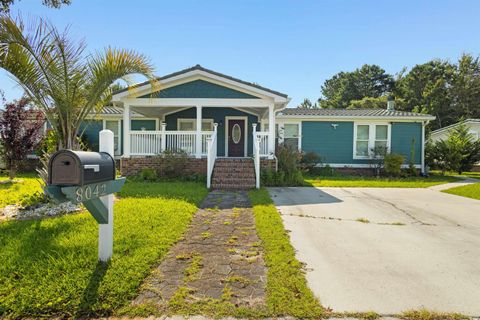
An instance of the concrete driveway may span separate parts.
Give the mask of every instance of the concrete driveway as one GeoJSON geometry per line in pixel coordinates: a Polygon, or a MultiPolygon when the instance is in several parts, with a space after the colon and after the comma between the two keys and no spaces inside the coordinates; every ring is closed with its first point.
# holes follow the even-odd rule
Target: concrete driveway
{"type": "Polygon", "coordinates": [[[461,313],[474,316],[480,316],[480,201],[447,194],[428,189],[370,188],[270,188],[269,191],[282,216],[286,229],[291,231],[291,241],[297,252],[297,258],[307,265],[307,282],[324,307],[330,307],[335,311],[374,311],[384,314],[393,314],[412,309],[426,308],[430,310],[461,313]]]}

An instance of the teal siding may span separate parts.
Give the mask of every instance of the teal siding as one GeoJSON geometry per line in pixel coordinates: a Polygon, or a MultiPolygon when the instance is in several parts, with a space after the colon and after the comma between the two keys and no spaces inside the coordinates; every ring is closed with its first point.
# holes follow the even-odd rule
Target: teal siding
{"type": "MultiPolygon", "coordinates": [[[[306,152],[314,152],[322,157],[323,162],[334,164],[370,164],[371,160],[353,159],[353,132],[354,122],[303,121],[302,124],[302,150],[306,152]],[[336,129],[332,128],[332,124],[338,124],[336,129]]],[[[421,164],[421,133],[422,127],[420,123],[398,123],[392,123],[391,130],[391,144],[392,152],[401,154],[405,156],[406,162],[410,160],[410,152],[413,138],[415,141],[415,164],[421,164]]]]}
{"type": "Polygon", "coordinates": [[[414,143],[414,158],[415,164],[421,164],[422,138],[422,124],[420,123],[406,122],[408,123],[400,122],[396,122],[391,125],[392,136],[391,145],[392,153],[396,153],[404,155],[407,163],[410,161],[411,155],[412,143],[414,143]]]}
{"type": "Polygon", "coordinates": [[[202,80],[197,80],[182,84],[161,90],[154,93],[145,95],[139,98],[210,98],[247,99],[257,99],[258,97],[251,95],[232,89],[219,85],[202,80]]]}
{"type": "Polygon", "coordinates": [[[304,121],[302,124],[302,150],[306,152],[315,152],[321,157],[323,162],[334,164],[360,164],[369,163],[369,160],[353,160],[353,122],[304,121]],[[336,130],[331,124],[337,124],[336,130]]]}
{"type": "Polygon", "coordinates": [[[103,129],[103,125],[102,120],[87,120],[83,122],[82,122],[80,126],[79,131],[80,135],[83,131],[83,136],[88,142],[89,146],[92,150],[93,151],[98,151],[99,145],[99,132],[103,129]]]}
{"type": "MultiPolygon", "coordinates": [[[[213,119],[214,123],[218,123],[217,134],[217,152],[218,156],[225,156],[225,128],[226,122],[225,117],[230,116],[245,116],[249,118],[246,125],[247,143],[247,153],[249,156],[253,153],[252,142],[253,144],[252,131],[252,124],[258,122],[258,117],[235,109],[227,108],[214,108],[204,107],[202,110],[202,119],[213,119]]],[[[165,116],[166,130],[177,130],[177,119],[182,118],[196,119],[196,110],[194,107],[189,109],[183,110],[173,114],[165,116]]]]}

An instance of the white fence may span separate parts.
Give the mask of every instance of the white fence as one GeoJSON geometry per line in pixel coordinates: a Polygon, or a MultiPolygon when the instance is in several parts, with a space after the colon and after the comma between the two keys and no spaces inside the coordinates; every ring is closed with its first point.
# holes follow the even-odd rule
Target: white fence
{"type": "MultiPolygon", "coordinates": [[[[196,140],[197,138],[196,131],[131,131],[130,136],[130,154],[137,156],[157,155],[167,150],[170,151],[184,151],[189,155],[193,156],[197,154],[196,140]]],[[[207,153],[207,138],[211,137],[214,131],[203,131],[201,134],[202,145],[201,155],[205,156],[207,153]]]]}

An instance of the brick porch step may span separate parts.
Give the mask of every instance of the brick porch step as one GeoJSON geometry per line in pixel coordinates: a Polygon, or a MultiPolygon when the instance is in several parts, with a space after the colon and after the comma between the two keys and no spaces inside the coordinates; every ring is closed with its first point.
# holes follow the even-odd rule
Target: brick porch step
{"type": "Polygon", "coordinates": [[[250,189],[255,187],[255,175],[253,158],[220,158],[216,160],[212,177],[212,189],[235,190],[243,190],[250,189]]]}

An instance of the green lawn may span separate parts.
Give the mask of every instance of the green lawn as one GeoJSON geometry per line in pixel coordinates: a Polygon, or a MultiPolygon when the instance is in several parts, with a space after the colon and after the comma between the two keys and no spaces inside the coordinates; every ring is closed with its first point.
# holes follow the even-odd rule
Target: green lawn
{"type": "Polygon", "coordinates": [[[265,189],[249,191],[250,202],[252,202],[257,232],[265,251],[265,261],[268,268],[266,293],[267,295],[267,306],[271,317],[289,315],[300,318],[318,318],[323,315],[324,311],[319,302],[308,287],[305,278],[302,264],[295,257],[295,252],[290,242],[289,236],[284,227],[281,217],[273,203],[268,193],[265,189]]]}
{"type": "Polygon", "coordinates": [[[463,186],[456,187],[441,191],[443,192],[456,195],[475,199],[480,200],[480,183],[474,183],[476,184],[471,184],[463,186]]]}
{"type": "Polygon", "coordinates": [[[450,176],[432,175],[428,178],[420,177],[398,178],[394,178],[362,176],[341,175],[337,176],[310,176],[305,178],[305,186],[324,187],[375,187],[379,188],[386,187],[411,188],[424,188],[436,185],[457,181],[460,179],[450,176]]]}
{"type": "MultiPolygon", "coordinates": [[[[467,178],[467,177],[472,178],[480,179],[480,172],[463,172],[460,176],[458,173],[454,172],[446,172],[445,175],[450,176],[459,176],[467,178]]],[[[436,170],[434,171],[430,171],[434,174],[440,175],[441,173],[440,171],[436,170]]]]}
{"type": "MultiPolygon", "coordinates": [[[[42,192],[40,181],[36,174],[18,174],[15,180],[19,182],[9,183],[0,183],[0,209],[8,205],[16,204],[23,205],[28,205],[32,204],[35,200],[35,194],[42,192]]],[[[8,176],[1,173],[0,177],[0,181],[4,181],[8,180],[8,176]]]]}
{"type": "Polygon", "coordinates": [[[88,213],[83,213],[41,220],[25,221],[7,221],[0,223],[0,318],[4,315],[11,317],[75,317],[81,315],[108,315],[127,304],[136,296],[137,288],[174,243],[180,238],[188,226],[199,203],[208,192],[203,184],[183,182],[168,182],[146,183],[128,181],[120,194],[121,198],[115,203],[114,236],[114,253],[112,259],[108,265],[97,263],[97,243],[98,225],[88,213]]]}

